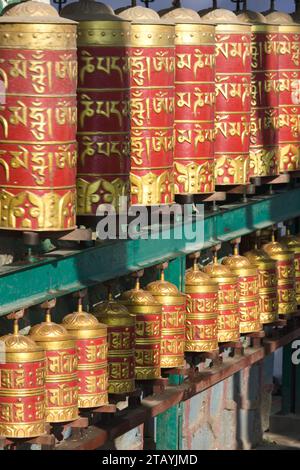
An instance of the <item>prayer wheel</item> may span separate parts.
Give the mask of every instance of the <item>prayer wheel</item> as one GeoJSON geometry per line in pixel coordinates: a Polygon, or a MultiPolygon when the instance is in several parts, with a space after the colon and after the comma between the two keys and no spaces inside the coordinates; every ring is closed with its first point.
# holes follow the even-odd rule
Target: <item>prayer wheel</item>
{"type": "MultiPolygon", "coordinates": [[[[299,122],[300,118],[300,90],[299,86],[300,74],[300,25],[294,22],[291,16],[286,13],[274,11],[266,16],[266,19],[269,24],[274,24],[278,27],[277,44],[279,78],[279,107],[278,130],[279,160],[279,166],[280,172],[295,171],[300,168],[300,126],[299,122]]],[[[276,37],[274,41],[276,44],[276,37]]]]}
{"type": "Polygon", "coordinates": [[[114,300],[110,294],[108,301],[103,302],[93,307],[93,312],[98,319],[107,326],[108,334],[108,390],[110,394],[121,394],[131,392],[135,390],[135,317],[129,313],[128,309],[117,301],[114,300]]]}
{"type": "Polygon", "coordinates": [[[137,278],[135,288],[123,293],[121,297],[121,301],[127,308],[131,315],[135,316],[135,380],[150,380],[160,378],[161,374],[161,336],[162,314],[162,307],[160,303],[156,301],[152,294],[148,291],[144,290],[140,288],[139,278],[137,278]]]}
{"type": "Polygon", "coordinates": [[[111,7],[89,0],[68,4],[62,10],[61,15],[79,22],[77,43],[78,49],[78,128],[77,135],[79,150],[77,184],[77,213],[84,216],[97,215],[97,207],[102,204],[111,204],[116,212],[125,209],[129,195],[130,150],[130,127],[129,104],[130,94],[129,67],[130,23],[113,14],[111,7]]]}
{"type": "Polygon", "coordinates": [[[181,293],[175,285],[165,280],[163,268],[161,272],[160,280],[149,283],[146,288],[152,295],[156,301],[162,305],[162,319],[161,342],[161,359],[160,363],[162,368],[182,367],[184,365],[185,333],[186,301],[185,295],[181,293]]]}
{"type": "Polygon", "coordinates": [[[210,193],[214,191],[214,135],[215,77],[215,54],[214,25],[208,24],[201,20],[196,12],[190,9],[182,8],[176,8],[162,16],[162,19],[169,20],[175,23],[175,117],[174,172],[175,194],[197,194],[210,193]]]}
{"type": "Polygon", "coordinates": [[[218,285],[216,281],[212,279],[209,275],[200,270],[197,260],[201,254],[195,252],[194,257],[194,264],[192,268],[186,271],[185,278],[185,290],[187,298],[187,306],[185,334],[186,338],[185,347],[185,351],[190,352],[210,352],[218,349],[218,285]]]}
{"type": "Polygon", "coordinates": [[[245,253],[246,258],[254,265],[258,268],[258,281],[259,303],[260,323],[265,324],[275,322],[278,318],[278,303],[277,280],[276,262],[262,249],[258,248],[258,241],[256,237],[254,244],[254,248],[252,250],[245,253]]]}
{"type": "Polygon", "coordinates": [[[76,54],[76,24],[72,21],[60,18],[54,7],[37,1],[29,1],[18,4],[7,10],[0,19],[1,63],[0,76],[4,87],[0,110],[0,165],[0,229],[19,230],[48,231],[72,230],[75,226],[75,208],[77,152],[76,135],[77,116],[76,103],[77,65],[76,54]]]}
{"type": "Polygon", "coordinates": [[[278,146],[278,116],[279,112],[278,65],[277,43],[278,29],[277,25],[266,24],[266,20],[261,13],[245,10],[237,16],[242,21],[251,24],[251,59],[252,57],[251,102],[250,137],[250,164],[249,169],[251,177],[268,176],[279,174],[278,146]]]}
{"type": "Polygon", "coordinates": [[[295,273],[296,293],[296,297],[297,305],[300,305],[300,239],[296,236],[291,234],[290,229],[288,226],[286,236],[280,238],[280,242],[284,243],[288,248],[288,249],[294,253],[294,261],[295,273]]]}
{"type": "Polygon", "coordinates": [[[261,330],[261,325],[259,311],[258,271],[257,267],[253,264],[244,256],[239,255],[238,243],[234,243],[234,254],[223,259],[222,263],[229,268],[232,272],[238,276],[238,292],[240,320],[240,333],[246,333],[257,332],[261,330]]]}
{"type": "Polygon", "coordinates": [[[82,310],[81,298],[77,310],[63,318],[63,325],[75,341],[77,351],[78,365],[78,408],[91,408],[108,404],[107,385],[107,326],[99,323],[96,317],[82,310]]]}
{"type": "Polygon", "coordinates": [[[216,58],[215,83],[216,100],[215,113],[215,128],[216,132],[214,148],[215,160],[215,185],[246,185],[249,181],[249,153],[250,137],[251,93],[251,25],[240,21],[233,12],[222,9],[216,9],[201,17],[205,21],[209,21],[215,24],[216,58]]]}
{"type": "Polygon", "coordinates": [[[213,263],[205,266],[203,271],[218,283],[218,316],[217,320],[218,332],[218,342],[224,343],[225,342],[234,342],[239,341],[240,335],[239,327],[240,325],[240,318],[238,302],[238,277],[227,267],[218,263],[217,254],[217,249],[214,249],[213,263]]]}
{"type": "Polygon", "coordinates": [[[174,25],[160,18],[155,11],[144,7],[136,6],[122,11],[119,15],[123,19],[131,21],[132,33],[130,56],[131,96],[131,171],[130,175],[131,191],[131,205],[149,206],[172,203],[174,199],[174,175],[173,164],[174,142],[173,132],[174,120],[174,65],[175,59],[174,32],[174,25]]]}
{"type": "Polygon", "coordinates": [[[78,361],[75,341],[72,336],[68,333],[64,326],[55,323],[51,321],[51,317],[50,308],[52,308],[52,303],[50,306],[46,306],[46,317],[45,321],[32,327],[30,331],[30,338],[35,341],[37,345],[45,351],[46,362],[45,379],[45,391],[46,395],[45,402],[45,418],[46,422],[57,423],[71,421],[78,418],[78,378],[77,367],[78,361]]]}
{"type": "Polygon", "coordinates": [[[297,310],[296,289],[295,269],[294,260],[294,254],[286,245],[275,240],[275,234],[273,230],[271,242],[263,245],[263,249],[272,259],[276,261],[278,289],[278,312],[280,315],[291,314],[297,310]]]}
{"type": "Polygon", "coordinates": [[[19,334],[17,320],[15,320],[14,333],[0,337],[1,346],[0,375],[0,435],[9,438],[33,438],[45,433],[45,354],[42,348],[35,343],[32,339],[26,336],[19,334]]]}

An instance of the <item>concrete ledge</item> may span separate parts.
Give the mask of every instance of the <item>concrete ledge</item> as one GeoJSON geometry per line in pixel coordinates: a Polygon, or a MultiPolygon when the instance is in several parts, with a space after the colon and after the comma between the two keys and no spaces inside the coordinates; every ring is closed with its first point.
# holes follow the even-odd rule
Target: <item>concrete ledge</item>
{"type": "Polygon", "coordinates": [[[278,413],[270,416],[270,433],[280,434],[284,436],[289,436],[292,432],[296,438],[300,441],[300,415],[296,415],[292,414],[285,415],[278,413]]]}

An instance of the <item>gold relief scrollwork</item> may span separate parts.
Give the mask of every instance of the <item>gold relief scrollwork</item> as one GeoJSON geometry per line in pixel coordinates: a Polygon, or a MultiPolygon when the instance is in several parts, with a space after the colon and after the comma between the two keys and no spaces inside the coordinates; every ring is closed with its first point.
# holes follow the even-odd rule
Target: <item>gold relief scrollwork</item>
{"type": "Polygon", "coordinates": [[[0,435],[13,438],[25,438],[39,436],[45,433],[45,426],[44,422],[34,422],[36,423],[27,424],[23,423],[7,424],[0,423],[0,435]]]}
{"type": "Polygon", "coordinates": [[[49,193],[39,196],[29,191],[24,191],[16,195],[12,194],[6,190],[2,189],[0,196],[0,228],[6,228],[13,229],[17,228],[17,221],[22,219],[20,227],[25,229],[33,228],[33,219],[37,219],[36,228],[39,230],[61,230],[66,228],[70,228],[74,226],[75,208],[74,192],[69,191],[63,196],[53,193],[49,193]]]}
{"type": "Polygon", "coordinates": [[[225,155],[224,155],[217,158],[215,164],[215,177],[222,179],[222,184],[243,184],[247,183],[249,162],[247,156],[239,156],[235,158],[225,155]]]}
{"type": "Polygon", "coordinates": [[[276,160],[276,154],[275,149],[268,150],[263,148],[256,150],[250,150],[250,168],[255,176],[268,176],[276,174],[277,169],[276,160]]]}
{"type": "Polygon", "coordinates": [[[163,202],[163,197],[166,197],[164,202],[169,203],[173,202],[174,184],[173,180],[173,176],[171,172],[167,170],[159,175],[150,172],[144,175],[140,176],[132,173],[130,174],[131,188],[131,192],[132,196],[137,196],[137,204],[148,205],[154,205],[159,204],[163,202]],[[165,195],[169,192],[169,196],[165,195]]]}
{"type": "Polygon", "coordinates": [[[88,215],[93,213],[93,204],[101,203],[112,204],[115,208],[117,210],[119,206],[119,197],[128,195],[129,187],[129,182],[118,178],[112,181],[108,181],[102,178],[92,182],[87,181],[81,178],[77,178],[77,213],[80,215],[88,215]]]}
{"type": "Polygon", "coordinates": [[[283,171],[291,171],[299,169],[300,163],[300,144],[298,145],[289,144],[280,148],[280,170],[283,171]]]}
{"type": "Polygon", "coordinates": [[[175,162],[175,193],[180,194],[182,191],[178,185],[183,185],[183,192],[190,193],[209,192],[213,190],[213,167],[208,161],[201,165],[192,162],[186,165],[180,164],[182,163],[175,162]],[[202,190],[202,185],[204,187],[202,190]]]}

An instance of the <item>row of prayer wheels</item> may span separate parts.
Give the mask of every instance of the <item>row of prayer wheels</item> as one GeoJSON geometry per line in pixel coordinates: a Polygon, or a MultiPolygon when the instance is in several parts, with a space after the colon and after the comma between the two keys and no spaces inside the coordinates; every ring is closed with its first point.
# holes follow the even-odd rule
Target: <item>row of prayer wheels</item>
{"type": "Polygon", "coordinates": [[[161,15],[150,9],[141,7],[124,8],[117,16],[109,6],[90,0],[82,0],[63,7],[60,17],[54,8],[44,3],[28,1],[8,8],[0,19],[1,61],[0,76],[5,88],[5,100],[0,107],[0,229],[46,231],[70,230],[75,227],[76,213],[81,216],[96,215],[99,204],[111,204],[119,211],[125,196],[135,205],[171,204],[176,196],[214,193],[215,186],[246,185],[253,176],[271,176],[300,169],[299,93],[300,55],[300,26],[287,14],[275,12],[265,16],[244,11],[239,17],[227,10],[217,9],[202,16],[190,9],[178,8],[161,15]]]}
{"type": "Polygon", "coordinates": [[[18,329],[18,312],[10,316],[15,320],[14,332],[0,338],[2,359],[0,363],[0,435],[12,438],[29,438],[45,433],[45,423],[60,423],[76,420],[79,409],[91,409],[108,404],[108,394],[128,394],[135,390],[135,380],[148,380],[160,378],[163,368],[184,367],[184,353],[217,351],[219,343],[230,343],[239,341],[241,334],[261,331],[262,325],[276,322],[278,315],[294,314],[300,301],[300,238],[289,234],[279,241],[275,241],[275,235],[272,231],[272,239],[259,248],[256,238],[254,248],[243,256],[239,254],[238,241],[234,245],[233,255],[224,258],[219,265],[217,258],[218,246],[214,247],[213,263],[201,268],[198,263],[199,253],[194,253],[194,265],[185,272],[185,294],[180,292],[176,286],[164,279],[163,264],[159,280],[149,283],[145,289],[141,289],[139,277],[142,272],[136,274],[136,283],[134,288],[123,293],[119,301],[114,300],[110,294],[108,300],[95,305],[91,314],[83,311],[82,304],[83,292],[79,293],[79,303],[77,311],[65,316],[61,325],[51,321],[51,309],[55,304],[55,300],[46,302],[43,306],[46,310],[46,321],[32,327],[28,336],[20,335],[18,329]]]}

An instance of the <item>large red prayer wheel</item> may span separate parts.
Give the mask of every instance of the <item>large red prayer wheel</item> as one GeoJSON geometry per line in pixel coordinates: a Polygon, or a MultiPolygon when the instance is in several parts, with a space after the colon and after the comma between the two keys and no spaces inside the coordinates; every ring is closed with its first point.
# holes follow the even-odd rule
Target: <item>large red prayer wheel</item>
{"type": "Polygon", "coordinates": [[[214,156],[213,152],[214,134],[215,74],[215,58],[214,25],[202,22],[196,12],[190,9],[182,8],[177,8],[166,14],[161,18],[175,22],[175,121],[174,170],[175,194],[197,194],[210,193],[214,191],[214,156]]]}
{"type": "Polygon", "coordinates": [[[5,90],[0,107],[0,229],[46,231],[67,230],[75,228],[75,187],[77,156],[76,131],[76,92],[77,72],[76,49],[76,26],[74,22],[60,18],[54,8],[44,3],[28,1],[17,5],[8,10],[0,19],[0,32],[1,48],[0,57],[1,65],[0,74],[5,90]]]}
{"type": "Polygon", "coordinates": [[[251,101],[250,97],[251,87],[251,26],[240,21],[232,11],[217,9],[203,16],[204,20],[212,21],[216,27],[215,33],[216,47],[216,93],[215,126],[216,132],[214,149],[215,159],[215,185],[243,185],[249,183],[249,158],[251,101]]]}
{"type": "Polygon", "coordinates": [[[276,24],[278,28],[278,35],[277,50],[279,58],[278,69],[279,67],[279,106],[278,135],[279,154],[279,164],[280,172],[295,171],[300,168],[300,95],[299,91],[300,69],[300,24],[294,23],[291,16],[285,13],[279,12],[272,12],[265,17],[268,23],[276,24]]]}
{"type": "Polygon", "coordinates": [[[173,136],[174,114],[174,25],[163,21],[156,12],[150,9],[138,6],[127,9],[120,13],[121,18],[132,21],[132,34],[130,58],[131,86],[131,171],[130,175],[131,191],[131,204],[147,206],[172,203],[174,199],[174,181],[173,162],[174,140],[173,136]]]}
{"type": "Polygon", "coordinates": [[[249,173],[251,177],[268,176],[272,176],[279,173],[278,147],[278,135],[277,131],[279,110],[278,112],[279,95],[278,92],[278,59],[277,48],[278,28],[276,25],[266,24],[266,20],[261,13],[246,10],[237,16],[242,21],[251,24],[252,79],[251,84],[251,111],[250,144],[249,152],[250,156],[250,162],[249,173]]]}
{"type": "Polygon", "coordinates": [[[14,325],[14,333],[0,337],[1,348],[0,375],[0,435],[10,438],[33,438],[45,433],[45,352],[33,341],[28,337],[19,334],[17,324],[14,325]]]}
{"type": "Polygon", "coordinates": [[[62,11],[62,16],[79,21],[77,42],[78,50],[78,130],[77,135],[79,150],[77,184],[77,215],[95,215],[100,204],[112,204],[117,213],[124,204],[120,198],[129,196],[130,146],[129,87],[129,65],[130,23],[114,15],[111,7],[89,0],[84,2],[77,2],[66,6],[62,11]]]}

